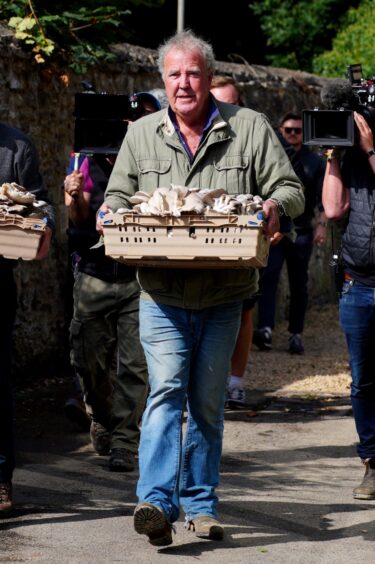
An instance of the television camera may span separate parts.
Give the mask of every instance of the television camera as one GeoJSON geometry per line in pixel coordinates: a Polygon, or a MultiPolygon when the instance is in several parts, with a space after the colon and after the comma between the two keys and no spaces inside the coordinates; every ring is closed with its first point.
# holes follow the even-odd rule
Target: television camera
{"type": "Polygon", "coordinates": [[[74,152],[86,155],[117,155],[128,128],[129,121],[135,121],[144,114],[142,94],[111,94],[106,92],[96,93],[89,82],[85,81],[81,83],[85,91],[75,94],[74,114],[75,119],[74,138],[74,152]]]}
{"type": "Polygon", "coordinates": [[[316,145],[328,147],[348,147],[356,144],[356,132],[353,112],[356,111],[365,117],[370,126],[375,130],[375,77],[367,78],[363,77],[361,64],[352,64],[347,67],[347,76],[349,80],[346,84],[341,81],[333,81],[321,90],[321,100],[327,109],[302,110],[303,128],[303,144],[308,145],[316,145]]]}

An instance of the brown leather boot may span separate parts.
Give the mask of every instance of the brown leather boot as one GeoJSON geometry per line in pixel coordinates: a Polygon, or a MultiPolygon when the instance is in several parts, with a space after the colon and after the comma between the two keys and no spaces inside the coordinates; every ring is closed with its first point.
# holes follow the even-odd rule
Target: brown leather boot
{"type": "Polygon", "coordinates": [[[173,543],[172,535],[172,531],[175,532],[173,526],[167,520],[162,510],[158,507],[146,502],[144,502],[137,505],[134,512],[134,528],[137,533],[147,535],[151,544],[155,546],[167,546],[173,543]]]}
{"type": "Polygon", "coordinates": [[[0,515],[1,515],[12,510],[12,485],[9,481],[8,483],[4,483],[0,482],[0,515]]]}
{"type": "Polygon", "coordinates": [[[104,426],[97,422],[93,420],[90,426],[90,437],[92,445],[97,454],[104,456],[109,455],[110,451],[110,434],[108,430],[104,426]]]}
{"type": "Polygon", "coordinates": [[[356,499],[371,500],[375,499],[375,459],[367,459],[362,461],[365,466],[365,474],[362,483],[358,487],[353,490],[353,497],[356,499]]]}
{"type": "Polygon", "coordinates": [[[202,515],[188,521],[186,527],[187,525],[188,530],[193,530],[196,536],[200,538],[207,538],[213,540],[222,540],[224,536],[224,530],[222,526],[219,521],[212,517],[206,515],[202,515]]]}

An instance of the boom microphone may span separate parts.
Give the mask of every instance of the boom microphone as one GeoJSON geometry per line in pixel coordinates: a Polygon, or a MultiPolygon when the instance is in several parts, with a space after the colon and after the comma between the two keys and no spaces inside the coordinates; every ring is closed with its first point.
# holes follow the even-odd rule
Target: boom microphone
{"type": "Polygon", "coordinates": [[[353,91],[351,84],[345,81],[335,80],[322,87],[320,95],[321,100],[327,110],[336,110],[341,109],[352,110],[356,110],[358,106],[358,100],[353,91]]]}

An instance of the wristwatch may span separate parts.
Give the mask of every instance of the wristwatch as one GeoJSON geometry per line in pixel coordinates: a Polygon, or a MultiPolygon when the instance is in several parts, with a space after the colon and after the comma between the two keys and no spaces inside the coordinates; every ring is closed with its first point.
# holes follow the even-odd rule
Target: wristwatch
{"type": "Polygon", "coordinates": [[[286,215],[285,212],[285,210],[282,204],[275,198],[271,198],[269,199],[276,203],[279,216],[280,217],[284,215],[286,215]]]}
{"type": "Polygon", "coordinates": [[[375,149],[373,149],[367,152],[368,159],[369,158],[374,155],[375,155],[375,149]]]}

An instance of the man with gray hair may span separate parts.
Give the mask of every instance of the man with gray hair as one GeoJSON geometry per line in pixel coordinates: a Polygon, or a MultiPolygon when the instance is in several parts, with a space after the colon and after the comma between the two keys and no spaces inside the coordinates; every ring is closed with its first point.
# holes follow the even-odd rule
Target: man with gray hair
{"type": "MultiPolygon", "coordinates": [[[[219,466],[221,457],[227,375],[241,320],[242,302],[257,291],[257,273],[253,268],[228,270],[152,268],[142,268],[137,271],[141,288],[140,311],[140,335],[148,366],[150,391],[142,422],[139,456],[140,475],[137,488],[139,501],[134,514],[134,526],[137,533],[147,535],[152,545],[164,546],[172,543],[172,523],[178,519],[181,506],[186,516],[186,526],[201,538],[222,539],[224,531],[217,518],[216,508],[218,500],[215,490],[219,481],[219,466]],[[183,445],[181,439],[185,400],[189,412],[183,445]]],[[[135,122],[125,138],[109,182],[102,211],[131,207],[129,199],[139,188],[150,193],[157,187],[173,184],[212,189],[222,187],[230,194],[247,193],[259,194],[264,199],[265,233],[270,236],[279,229],[279,213],[297,216],[302,212],[304,200],[301,186],[291,167],[288,159],[265,116],[251,110],[216,101],[209,93],[215,64],[212,47],[189,30],[174,35],[159,50],[159,65],[169,103],[168,108],[135,122]]]]}

